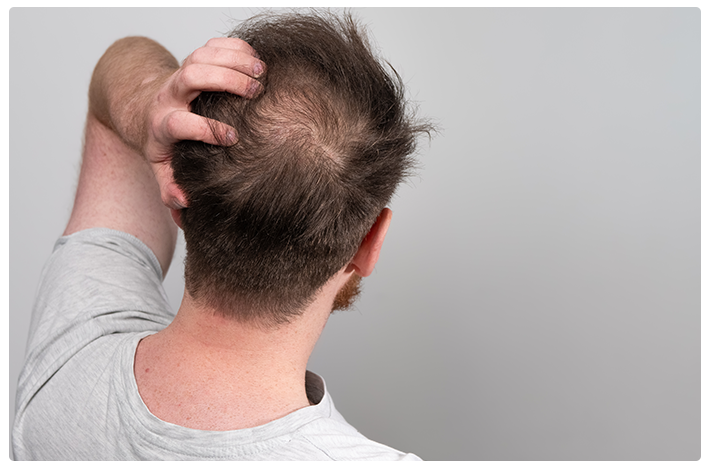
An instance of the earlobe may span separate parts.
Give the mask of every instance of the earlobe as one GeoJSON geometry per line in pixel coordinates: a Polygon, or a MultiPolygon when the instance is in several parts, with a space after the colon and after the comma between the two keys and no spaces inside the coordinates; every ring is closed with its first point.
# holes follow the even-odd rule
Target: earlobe
{"type": "Polygon", "coordinates": [[[363,277],[369,276],[373,271],[377,261],[389,226],[392,218],[392,211],[388,208],[384,208],[371,228],[369,232],[365,237],[347,269],[348,270],[352,269],[358,274],[363,277]]]}
{"type": "Polygon", "coordinates": [[[161,198],[164,205],[171,209],[180,209],[188,206],[186,195],[174,180],[173,171],[169,163],[160,162],[151,164],[155,178],[159,186],[161,198]]]}
{"type": "Polygon", "coordinates": [[[173,220],[177,226],[181,229],[182,229],[181,216],[181,210],[178,210],[170,208],[171,215],[173,220]]]}

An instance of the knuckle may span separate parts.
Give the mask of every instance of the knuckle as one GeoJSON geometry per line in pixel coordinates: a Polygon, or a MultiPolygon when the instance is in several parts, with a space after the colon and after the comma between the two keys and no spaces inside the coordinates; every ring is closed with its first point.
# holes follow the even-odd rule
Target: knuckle
{"type": "Polygon", "coordinates": [[[235,38],[233,38],[235,42],[234,47],[242,51],[247,52],[251,52],[252,48],[248,43],[241,39],[235,38]]]}
{"type": "Polygon", "coordinates": [[[221,42],[223,38],[210,38],[205,45],[205,47],[218,47],[221,42]]]}
{"type": "Polygon", "coordinates": [[[181,124],[178,113],[172,113],[168,114],[164,121],[165,129],[168,135],[174,136],[178,134],[180,129],[181,124]]]}
{"type": "Polygon", "coordinates": [[[233,37],[218,37],[208,40],[204,47],[209,48],[213,48],[228,49],[235,50],[248,53],[252,56],[255,52],[251,46],[245,41],[241,39],[233,37]]]}
{"type": "Polygon", "coordinates": [[[213,54],[210,49],[206,47],[203,47],[196,50],[190,55],[191,59],[191,63],[208,61],[213,54]]]}
{"type": "Polygon", "coordinates": [[[178,78],[178,80],[181,85],[189,87],[193,85],[197,77],[199,71],[199,67],[195,64],[191,64],[183,68],[178,78]]]}

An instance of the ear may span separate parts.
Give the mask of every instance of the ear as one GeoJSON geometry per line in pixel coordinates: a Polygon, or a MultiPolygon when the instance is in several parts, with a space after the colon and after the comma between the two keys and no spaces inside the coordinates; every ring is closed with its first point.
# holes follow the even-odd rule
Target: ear
{"type": "Polygon", "coordinates": [[[350,271],[354,270],[358,275],[364,277],[368,276],[372,273],[378,259],[384,240],[386,234],[392,218],[392,211],[388,208],[384,208],[362,242],[357,252],[345,271],[350,271]]]}
{"type": "Polygon", "coordinates": [[[155,178],[159,186],[161,198],[164,204],[171,209],[180,209],[188,206],[187,199],[184,193],[174,180],[173,172],[171,164],[164,162],[158,163],[151,163],[151,167],[155,176],[155,178]]]}
{"type": "Polygon", "coordinates": [[[170,208],[170,211],[172,218],[177,226],[181,229],[182,229],[181,216],[181,210],[174,209],[170,208]]]}

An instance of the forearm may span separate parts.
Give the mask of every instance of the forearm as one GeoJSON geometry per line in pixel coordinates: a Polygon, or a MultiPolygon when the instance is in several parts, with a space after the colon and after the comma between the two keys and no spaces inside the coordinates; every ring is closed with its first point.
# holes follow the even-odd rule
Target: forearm
{"type": "Polygon", "coordinates": [[[163,47],[150,39],[139,37],[128,37],[115,42],[103,55],[95,68],[89,91],[89,104],[83,162],[73,211],[65,234],[92,227],[108,227],[133,234],[147,244],[158,257],[164,270],[168,268],[175,245],[176,229],[169,208],[176,210],[186,206],[187,200],[173,181],[170,157],[174,143],[180,140],[197,140],[212,144],[234,143],[235,139],[234,129],[224,124],[198,116],[190,111],[190,103],[201,91],[226,91],[250,98],[262,88],[256,79],[266,68],[248,44],[235,38],[215,38],[191,54],[180,67],[174,57],[163,47]]]}
{"type": "Polygon", "coordinates": [[[129,37],[115,42],[104,54],[96,65],[89,89],[89,110],[87,118],[82,166],[73,209],[65,234],[93,227],[104,227],[124,231],[137,237],[151,248],[159,260],[164,272],[168,269],[174,251],[177,229],[167,208],[162,204],[160,189],[145,151],[149,128],[148,122],[150,107],[154,102],[157,89],[178,67],[177,61],[166,49],[150,39],[139,37],[129,37]]]}
{"type": "Polygon", "coordinates": [[[148,138],[149,124],[148,120],[150,107],[157,91],[167,78],[179,68],[179,64],[170,52],[153,40],[143,37],[128,37],[117,41],[108,48],[95,67],[89,90],[89,112],[100,122],[113,131],[130,147],[143,154],[148,138]]]}
{"type": "Polygon", "coordinates": [[[174,251],[177,233],[177,227],[172,220],[169,210],[161,203],[159,187],[148,162],[145,158],[125,144],[118,136],[89,113],[86,124],[83,157],[73,209],[64,234],[68,235],[87,228],[102,227],[122,231],[133,235],[150,247],[160,262],[164,273],[168,270],[174,251]]]}

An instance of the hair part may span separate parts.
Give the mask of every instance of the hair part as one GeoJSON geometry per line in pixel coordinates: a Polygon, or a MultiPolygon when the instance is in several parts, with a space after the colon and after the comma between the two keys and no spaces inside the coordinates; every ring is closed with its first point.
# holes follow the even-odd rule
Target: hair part
{"type": "Polygon", "coordinates": [[[401,181],[411,172],[417,137],[431,127],[417,122],[406,106],[402,80],[392,68],[388,71],[376,58],[355,20],[347,13],[341,18],[329,13],[262,14],[244,22],[229,35],[249,42],[269,68],[261,80],[265,91],[253,100],[226,93],[201,93],[192,103],[192,112],[232,125],[240,139],[234,146],[216,146],[188,140],[177,144],[172,163],[175,179],[188,198],[188,208],[182,210],[181,218],[187,246],[185,269],[186,288],[195,300],[238,320],[278,326],[301,313],[328,279],[350,262],[360,244],[401,181]]]}

